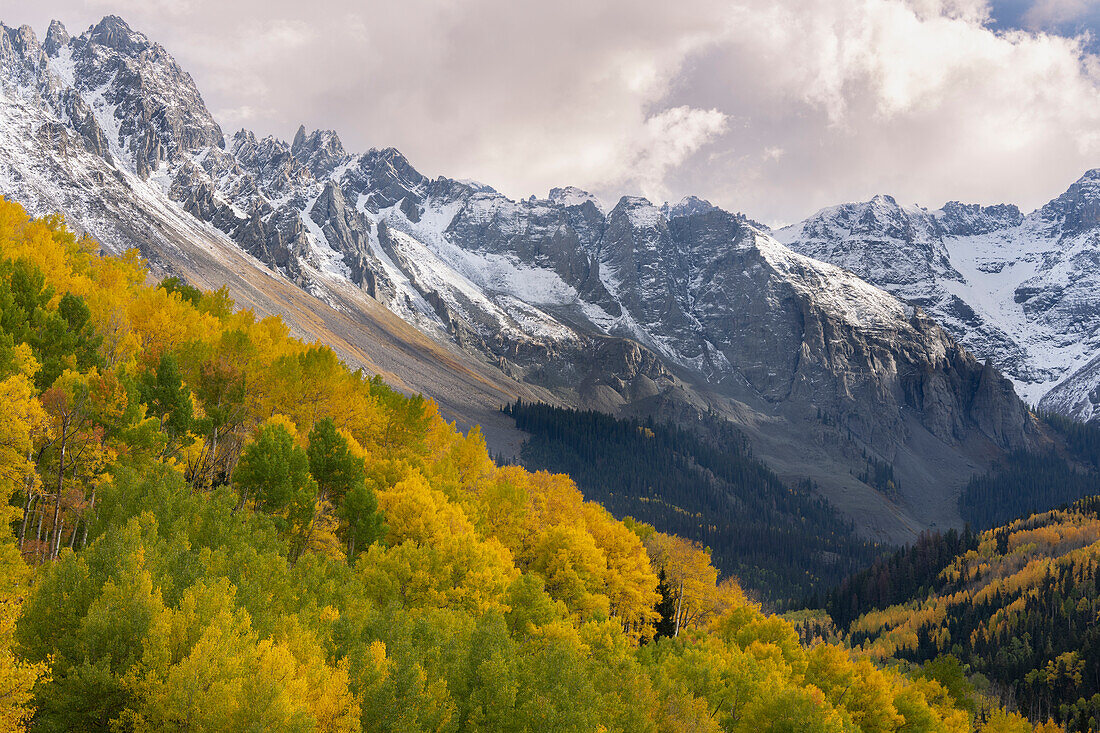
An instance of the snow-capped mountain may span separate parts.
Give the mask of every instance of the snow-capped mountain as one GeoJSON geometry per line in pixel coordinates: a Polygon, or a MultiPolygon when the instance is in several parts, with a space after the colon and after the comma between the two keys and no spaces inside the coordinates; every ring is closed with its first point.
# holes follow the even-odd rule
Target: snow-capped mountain
{"type": "Polygon", "coordinates": [[[776,238],[801,253],[842,266],[907,301],[922,306],[978,358],[989,358],[1014,381],[1019,393],[1031,403],[1085,420],[1100,416],[1100,371],[1095,363],[1100,351],[1100,170],[1089,171],[1060,196],[1025,217],[1014,205],[983,207],[952,202],[937,210],[900,205],[890,196],[877,196],[870,201],[827,208],[801,223],[776,232],[776,238]]]}
{"type": "MultiPolygon", "coordinates": [[[[282,315],[303,335],[332,342],[345,358],[369,365],[386,364],[402,383],[433,396],[455,417],[492,422],[484,407],[496,395],[548,399],[619,413],[646,413],[683,421],[722,417],[741,425],[762,457],[789,479],[812,477],[835,503],[876,536],[904,540],[929,523],[958,524],[953,491],[1001,450],[1029,445],[1041,438],[1008,380],[970,354],[923,312],[843,269],[796,253],[755,223],[692,197],[670,206],[626,196],[607,212],[587,193],[571,187],[553,189],[547,197],[513,201],[484,184],[423,176],[394,148],[349,153],[335,132],[299,130],[290,143],[242,130],[227,138],[207,110],[192,80],[163,48],[112,16],[74,38],[56,21],[41,44],[30,29],[0,27],[0,191],[40,214],[59,210],[115,253],[136,245],[159,273],[172,272],[204,286],[226,284],[241,304],[282,315]],[[855,479],[870,456],[893,463],[901,490],[890,496],[855,479]]],[[[1018,211],[961,209],[950,223],[932,216],[910,237],[906,216],[899,218],[897,241],[913,241],[913,287],[930,273],[956,283],[966,278],[941,243],[949,227],[986,228],[988,236],[1020,223],[1018,211]]],[[[849,232],[861,223],[843,220],[849,232]]]]}

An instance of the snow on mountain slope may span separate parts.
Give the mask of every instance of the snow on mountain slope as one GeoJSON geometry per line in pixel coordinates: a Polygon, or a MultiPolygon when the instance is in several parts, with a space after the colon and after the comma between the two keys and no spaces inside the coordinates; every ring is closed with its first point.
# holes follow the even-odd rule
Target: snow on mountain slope
{"type": "Polygon", "coordinates": [[[1026,217],[1013,206],[980,207],[952,202],[935,211],[898,205],[890,196],[877,196],[869,202],[830,207],[805,221],[777,232],[776,237],[797,251],[844,267],[903,299],[923,306],[979,358],[989,358],[1012,378],[1022,397],[1036,404],[1077,371],[1086,367],[1100,352],[1100,217],[1100,171],[1089,171],[1064,194],[1026,217]]]}
{"type": "MultiPolygon", "coordinates": [[[[402,320],[356,285],[304,265],[302,270],[324,286],[323,303],[251,255],[212,224],[189,213],[182,203],[165,194],[165,172],[171,167],[167,160],[145,178],[110,154],[104,134],[89,111],[85,118],[69,112],[82,109],[82,98],[43,72],[52,68],[42,60],[32,33],[0,27],[0,194],[18,201],[35,214],[63,213],[70,227],[89,233],[111,253],[137,247],[158,275],[177,274],[199,287],[213,289],[224,286],[240,307],[252,309],[258,316],[279,315],[299,338],[327,343],[347,362],[380,374],[398,388],[432,395],[448,417],[468,426],[479,423],[497,450],[514,449],[520,437],[498,410],[499,405],[517,398],[554,401],[551,393],[514,380],[446,341],[431,338],[402,320]],[[73,126],[85,123],[83,134],[73,126]]],[[[184,160],[225,152],[215,148],[177,153],[184,160]]],[[[54,23],[45,47],[61,27],[54,23]]]]}
{"type": "Polygon", "coordinates": [[[1043,407],[1063,415],[1071,415],[1083,421],[1100,421],[1100,354],[1093,360],[1061,382],[1043,398],[1043,407]]]}

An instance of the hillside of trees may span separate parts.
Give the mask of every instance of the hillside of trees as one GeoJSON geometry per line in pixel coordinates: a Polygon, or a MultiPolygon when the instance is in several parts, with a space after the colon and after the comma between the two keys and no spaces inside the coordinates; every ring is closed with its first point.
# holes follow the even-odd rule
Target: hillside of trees
{"type": "Polygon", "coordinates": [[[1095,469],[1100,469],[1100,425],[1094,422],[1082,423],[1051,412],[1045,412],[1040,415],[1045,423],[1062,438],[1070,455],[1080,462],[1095,469]]]}
{"type": "Polygon", "coordinates": [[[897,550],[889,556],[878,558],[868,567],[853,574],[825,595],[824,608],[837,627],[845,628],[856,618],[871,610],[882,609],[917,598],[923,598],[936,584],[940,573],[960,555],[977,547],[979,537],[967,528],[961,533],[953,529],[945,532],[929,531],[922,533],[914,544],[897,550]]]}
{"type": "Polygon", "coordinates": [[[31,220],[18,205],[0,200],[0,490],[7,521],[0,523],[0,729],[7,731],[700,731],[1029,731],[1023,719],[1003,711],[977,722],[940,681],[857,658],[837,644],[801,645],[794,626],[749,602],[733,579],[721,580],[704,547],[635,520],[619,521],[562,475],[493,464],[477,429],[463,435],[440,417],[432,401],[403,395],[339,362],[331,350],[292,339],[282,322],[236,309],[224,292],[198,292],[175,280],[153,288],[138,256],[99,257],[95,243],[68,233],[59,217],[31,220]]]}
{"type": "Polygon", "coordinates": [[[1073,502],[1083,497],[1100,493],[1100,474],[1096,470],[1070,460],[1055,451],[1036,453],[1019,451],[1011,454],[986,474],[975,476],[964,488],[959,500],[960,513],[964,520],[977,529],[987,529],[1004,524],[1014,519],[1073,502]]]}
{"type": "Polygon", "coordinates": [[[1076,422],[1055,414],[1042,414],[1042,421],[1061,442],[1059,450],[1052,449],[1036,453],[1019,451],[1012,453],[986,473],[973,478],[962,491],[959,501],[960,514],[964,520],[976,529],[989,529],[1019,518],[1074,502],[1084,497],[1100,494],[1100,426],[1076,422]]]}
{"type": "Polygon", "coordinates": [[[851,645],[874,659],[903,659],[927,665],[957,659],[962,669],[1002,703],[1036,720],[1052,718],[1070,731],[1100,731],[1100,555],[1100,496],[1059,509],[1038,514],[977,534],[970,540],[961,535],[925,537],[919,544],[851,580],[829,598],[851,645]],[[848,607],[865,611],[848,624],[844,615],[848,607]],[[958,555],[943,562],[944,553],[960,548],[958,555]],[[878,602],[879,597],[896,603],[887,607],[878,602]]]}
{"type": "Polygon", "coordinates": [[[528,469],[568,473],[587,498],[598,502],[618,517],[629,516],[710,548],[712,563],[726,576],[736,577],[749,592],[774,608],[787,608],[838,584],[845,577],[869,564],[882,550],[858,537],[851,525],[806,485],[788,486],[752,455],[743,436],[730,425],[712,425],[708,433],[720,436],[713,442],[673,425],[660,425],[651,420],[622,420],[595,411],[580,411],[518,402],[505,410],[530,437],[521,447],[520,462],[528,469]]]}

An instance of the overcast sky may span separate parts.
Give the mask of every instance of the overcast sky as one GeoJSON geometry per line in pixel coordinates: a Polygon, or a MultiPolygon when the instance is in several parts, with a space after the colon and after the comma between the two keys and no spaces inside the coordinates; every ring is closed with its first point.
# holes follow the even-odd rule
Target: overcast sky
{"type": "Polygon", "coordinates": [[[75,35],[110,12],[163,44],[194,77],[207,103],[228,134],[242,126],[290,139],[299,124],[336,129],[350,151],[395,145],[425,174],[478,179],[513,197],[545,196],[550,186],[576,184],[613,203],[621,194],[642,194],[659,201],[691,193],[773,224],[801,219],[823,206],[889,192],[901,201],[935,207],[951,199],[985,203],[1016,202],[1028,211],[1056,195],[1089,168],[1100,167],[1100,63],[1091,29],[1100,28],[1100,2],[1092,0],[649,0],[328,0],[0,0],[0,21],[10,25],[29,23],[43,37],[50,18],[58,18],[75,35]]]}

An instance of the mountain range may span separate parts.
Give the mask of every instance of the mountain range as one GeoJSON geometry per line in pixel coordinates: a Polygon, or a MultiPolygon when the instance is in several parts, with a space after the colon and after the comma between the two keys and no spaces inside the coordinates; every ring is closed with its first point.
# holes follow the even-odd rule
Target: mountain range
{"type": "Polygon", "coordinates": [[[112,15],[75,37],[55,20],[41,42],[31,29],[0,26],[0,192],[40,215],[59,212],[113,254],[136,248],[157,273],[207,288],[225,287],[240,306],[283,317],[298,336],[327,342],[346,360],[435,399],[447,415],[465,426],[480,424],[493,451],[513,454],[523,436],[497,408],[518,398],[672,421],[703,431],[717,419],[732,422],[747,436],[755,452],[785,480],[812,479],[817,489],[871,537],[891,541],[911,540],[924,527],[960,525],[956,499],[962,483],[1008,451],[1045,445],[1053,439],[1020,398],[1083,420],[1097,417],[1100,400],[1100,246],[1100,173],[1090,173],[1059,198],[1026,218],[1016,207],[949,204],[936,211],[900,206],[889,196],[829,209],[779,232],[693,197],[662,206],[628,195],[610,207],[575,187],[555,188],[544,198],[512,200],[485,184],[423,175],[395,148],[349,153],[334,131],[300,129],[290,142],[241,130],[226,136],[206,107],[194,82],[164,48],[112,15]],[[861,478],[877,462],[889,463],[895,479],[885,486],[861,478]]]}
{"type": "Polygon", "coordinates": [[[826,208],[805,221],[774,233],[776,238],[802,254],[837,264],[931,314],[961,343],[981,358],[988,358],[1013,380],[1020,395],[1038,407],[1085,421],[1100,417],[1100,260],[1100,170],[1090,170],[1061,195],[1026,216],[1013,205],[980,206],[951,202],[936,210],[901,205],[891,196],[875,196],[871,201],[826,208]]]}

